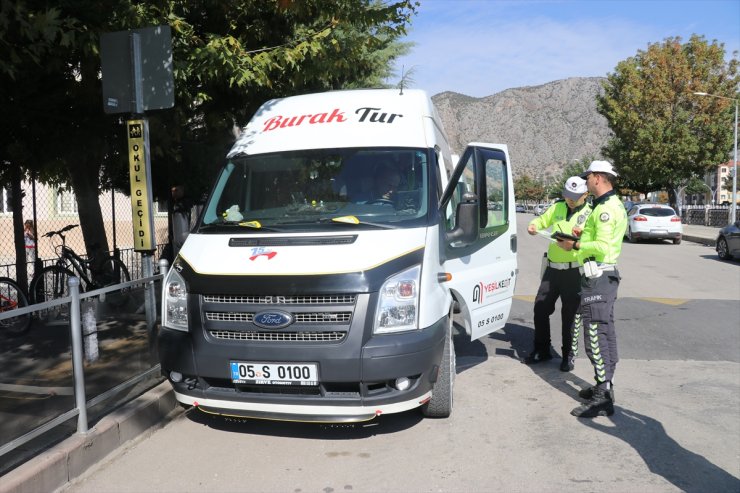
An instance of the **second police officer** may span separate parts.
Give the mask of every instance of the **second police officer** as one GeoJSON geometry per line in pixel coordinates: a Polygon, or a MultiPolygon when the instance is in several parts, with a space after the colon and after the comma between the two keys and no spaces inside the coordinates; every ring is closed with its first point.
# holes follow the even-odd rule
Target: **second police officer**
{"type": "Polygon", "coordinates": [[[593,161],[582,177],[586,178],[588,190],[594,197],[592,213],[585,224],[579,240],[558,239],[558,245],[565,251],[577,251],[582,264],[581,290],[581,320],[584,331],[586,352],[594,368],[595,385],[579,392],[579,396],[586,400],[582,405],[572,410],[571,414],[577,417],[590,418],[597,416],[611,416],[614,412],[614,396],[612,382],[618,360],[617,344],[614,322],[614,305],[620,280],[617,263],[627,225],[626,211],[614,189],[617,173],[608,161],[593,161]]]}

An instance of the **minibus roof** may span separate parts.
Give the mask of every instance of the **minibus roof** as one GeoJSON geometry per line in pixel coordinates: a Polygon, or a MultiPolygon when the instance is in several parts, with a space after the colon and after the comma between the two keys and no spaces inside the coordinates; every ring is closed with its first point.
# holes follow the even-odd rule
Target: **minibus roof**
{"type": "Polygon", "coordinates": [[[305,149],[360,147],[403,147],[424,148],[433,147],[434,124],[440,125],[434,106],[425,91],[409,89],[365,89],[336,91],[275,99],[264,103],[251,119],[228,154],[228,158],[241,154],[257,154],[305,149]]]}

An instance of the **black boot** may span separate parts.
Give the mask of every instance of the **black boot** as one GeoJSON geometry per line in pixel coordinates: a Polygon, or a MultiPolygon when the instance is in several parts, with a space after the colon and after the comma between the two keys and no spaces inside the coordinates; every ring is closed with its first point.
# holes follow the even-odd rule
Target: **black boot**
{"type": "Polygon", "coordinates": [[[523,363],[529,365],[536,364],[542,362],[547,361],[552,359],[552,355],[549,349],[545,350],[535,349],[532,353],[522,360],[523,363]]]}
{"type": "Polygon", "coordinates": [[[560,371],[564,372],[568,372],[574,370],[574,356],[570,353],[562,352],[563,355],[560,367],[560,371]]]}
{"type": "Polygon", "coordinates": [[[614,409],[611,391],[604,386],[594,386],[592,393],[592,398],[580,406],[571,411],[571,415],[581,418],[592,418],[598,416],[610,416],[614,414],[614,409]]]}
{"type": "MultiPolygon", "coordinates": [[[[593,398],[593,393],[596,386],[592,386],[581,390],[578,392],[579,397],[584,399],[589,400],[593,398]]],[[[613,383],[609,381],[610,385],[610,389],[609,390],[611,394],[612,400],[614,402],[616,401],[615,396],[615,392],[613,383]]]]}

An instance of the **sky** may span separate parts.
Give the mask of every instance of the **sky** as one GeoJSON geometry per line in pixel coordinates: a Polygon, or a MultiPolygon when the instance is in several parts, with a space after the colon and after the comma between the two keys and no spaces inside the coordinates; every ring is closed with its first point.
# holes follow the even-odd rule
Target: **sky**
{"type": "Polygon", "coordinates": [[[510,88],[539,85],[571,77],[603,77],[613,72],[619,62],[635,55],[652,43],[660,43],[670,37],[680,37],[685,42],[694,34],[703,35],[708,42],[715,40],[724,44],[728,61],[734,52],[740,50],[740,0],[426,0],[419,0],[418,14],[412,17],[409,35],[402,40],[416,44],[407,55],[398,59],[395,65],[396,76],[386,82],[396,85],[402,72],[412,70],[413,88],[424,89],[431,95],[451,91],[474,97],[488,96],[510,88]]]}

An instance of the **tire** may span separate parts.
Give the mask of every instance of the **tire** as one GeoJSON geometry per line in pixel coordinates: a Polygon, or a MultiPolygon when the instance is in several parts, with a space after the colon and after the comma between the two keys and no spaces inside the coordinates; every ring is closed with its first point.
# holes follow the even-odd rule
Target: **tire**
{"type": "Polygon", "coordinates": [[[130,275],[124,263],[119,259],[115,257],[109,257],[103,262],[97,280],[102,287],[109,286],[130,281],[130,275]]]}
{"type": "MultiPolygon", "coordinates": [[[[41,303],[69,296],[68,279],[75,275],[67,269],[54,265],[44,268],[35,275],[31,282],[29,292],[33,304],[41,303]]],[[[62,318],[68,317],[69,308],[67,304],[44,309],[38,312],[40,317],[51,321],[62,318]]],[[[81,283],[80,289],[82,292],[83,288],[81,283]]]]}
{"type": "MultiPolygon", "coordinates": [[[[119,259],[115,257],[109,257],[103,263],[96,279],[100,287],[106,287],[130,281],[130,275],[124,263],[119,259]]],[[[130,297],[128,288],[108,293],[105,296],[101,295],[100,299],[115,308],[120,308],[127,304],[130,297]]]]}
{"type": "Polygon", "coordinates": [[[424,416],[432,418],[446,418],[450,416],[453,408],[453,395],[454,381],[456,373],[456,359],[452,337],[453,321],[452,310],[448,316],[448,326],[437,380],[433,386],[431,399],[421,407],[421,411],[424,416]]]}
{"type": "MultiPolygon", "coordinates": [[[[23,308],[29,305],[27,297],[16,283],[12,279],[6,278],[0,278],[0,313],[4,313],[19,308],[23,308]]],[[[15,317],[0,320],[0,330],[10,335],[14,336],[19,335],[27,331],[30,326],[31,318],[31,312],[15,317]]]]}
{"type": "Polygon", "coordinates": [[[729,254],[729,250],[727,242],[724,237],[720,237],[717,242],[716,250],[720,259],[725,260],[729,260],[733,257],[729,254]]]}
{"type": "Polygon", "coordinates": [[[631,243],[637,243],[638,241],[638,239],[632,235],[632,233],[631,228],[628,228],[627,237],[628,241],[631,243]]]}
{"type": "Polygon", "coordinates": [[[682,239],[681,237],[677,237],[672,240],[674,245],[678,245],[681,244],[682,239]]]}

